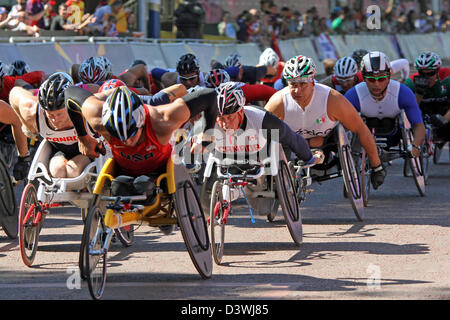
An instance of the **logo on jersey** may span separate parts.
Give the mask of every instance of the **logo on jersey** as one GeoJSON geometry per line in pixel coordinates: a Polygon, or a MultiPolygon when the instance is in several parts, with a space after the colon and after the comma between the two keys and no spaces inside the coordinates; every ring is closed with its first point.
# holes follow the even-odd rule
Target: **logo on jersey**
{"type": "Polygon", "coordinates": [[[58,143],[71,142],[76,142],[78,139],[76,135],[75,136],[61,137],[56,137],[54,138],[50,137],[46,137],[46,140],[50,142],[58,143]]]}
{"type": "Polygon", "coordinates": [[[145,154],[144,155],[136,153],[134,154],[125,154],[124,152],[120,152],[120,155],[127,160],[137,162],[144,161],[154,157],[154,153],[152,152],[145,154]]]}
{"type": "Polygon", "coordinates": [[[326,121],[325,117],[321,117],[321,118],[316,119],[316,123],[319,124],[324,123],[326,121]]]}

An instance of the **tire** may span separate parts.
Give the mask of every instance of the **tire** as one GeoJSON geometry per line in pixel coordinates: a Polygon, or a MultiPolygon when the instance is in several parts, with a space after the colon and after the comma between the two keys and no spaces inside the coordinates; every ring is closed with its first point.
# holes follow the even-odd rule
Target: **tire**
{"type": "Polygon", "coordinates": [[[106,234],[107,236],[106,228],[102,212],[98,206],[94,206],[91,210],[87,218],[85,226],[85,232],[83,234],[85,244],[84,249],[84,260],[86,263],[86,270],[84,270],[84,274],[88,283],[89,291],[93,299],[97,300],[101,298],[105,287],[107,266],[106,262],[107,256],[107,251],[105,246],[106,234]]]}
{"type": "Polygon", "coordinates": [[[364,215],[364,205],[361,181],[360,169],[357,169],[352,154],[350,145],[348,141],[347,135],[343,126],[339,123],[338,132],[338,147],[339,159],[345,186],[347,192],[347,196],[350,202],[356,216],[359,221],[363,221],[364,215]]]}
{"type": "Polygon", "coordinates": [[[278,173],[275,178],[275,182],[277,191],[277,199],[279,200],[288,229],[295,244],[299,246],[303,240],[302,219],[294,184],[288,165],[285,160],[280,160],[278,173]]]}
{"type": "MultiPolygon", "coordinates": [[[[405,159],[408,168],[411,170],[414,181],[420,196],[425,196],[425,178],[423,168],[424,161],[423,160],[423,154],[422,151],[419,157],[409,158],[409,157],[405,159]]],[[[403,140],[403,144],[404,150],[407,150],[408,145],[412,144],[413,138],[413,134],[411,130],[407,128],[403,128],[402,131],[403,140]]]]}
{"type": "Polygon", "coordinates": [[[370,195],[370,165],[368,156],[365,150],[364,149],[362,153],[361,164],[361,181],[363,196],[363,202],[365,207],[368,207],[370,195]]]}
{"type": "Polygon", "coordinates": [[[174,197],[176,211],[178,222],[187,250],[196,269],[203,279],[207,279],[211,277],[212,271],[212,256],[210,243],[206,221],[202,210],[200,202],[193,185],[189,180],[185,180],[178,183],[174,197]]]}
{"type": "Polygon", "coordinates": [[[115,233],[117,237],[124,247],[129,247],[133,244],[134,238],[134,225],[129,225],[124,227],[120,227],[119,229],[115,229],[115,233]]]}
{"type": "Polygon", "coordinates": [[[36,207],[38,204],[36,190],[35,186],[31,183],[28,183],[24,189],[22,194],[19,212],[19,223],[18,227],[19,231],[19,245],[22,259],[25,265],[29,267],[33,264],[36,254],[38,246],[39,234],[41,228],[42,220],[37,224],[33,226],[33,221],[38,213],[38,209],[36,207]],[[29,212],[29,218],[26,217],[29,212]]]}
{"type": "Polygon", "coordinates": [[[211,241],[212,253],[214,260],[216,264],[220,265],[223,257],[225,240],[225,224],[223,220],[224,216],[224,211],[223,196],[222,192],[223,188],[223,184],[219,181],[215,181],[213,186],[211,195],[210,214],[210,227],[211,241]]]}
{"type": "Polygon", "coordinates": [[[18,234],[18,211],[14,189],[10,176],[9,170],[2,154],[0,154],[0,224],[7,235],[11,239],[16,239],[18,234]]]}

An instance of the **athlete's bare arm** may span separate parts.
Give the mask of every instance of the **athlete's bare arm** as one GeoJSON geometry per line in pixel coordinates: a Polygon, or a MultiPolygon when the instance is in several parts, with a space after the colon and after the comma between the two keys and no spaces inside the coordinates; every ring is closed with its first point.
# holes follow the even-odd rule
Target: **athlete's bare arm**
{"type": "Polygon", "coordinates": [[[351,103],[341,94],[332,88],[328,97],[327,108],[327,114],[331,121],[339,121],[344,127],[357,135],[363,148],[366,150],[372,167],[376,167],[381,164],[376,146],[375,141],[370,131],[351,103]]]}
{"type": "Polygon", "coordinates": [[[123,74],[119,76],[119,79],[123,81],[127,86],[132,87],[137,87],[135,84],[138,82],[142,83],[144,88],[148,90],[150,93],[150,82],[147,68],[146,66],[142,64],[138,64],[129,69],[128,70],[128,71],[123,74]]]}
{"type": "Polygon", "coordinates": [[[273,95],[272,96],[265,106],[264,109],[272,113],[279,118],[279,119],[284,120],[284,108],[283,99],[280,91],[279,91],[273,95]]]}

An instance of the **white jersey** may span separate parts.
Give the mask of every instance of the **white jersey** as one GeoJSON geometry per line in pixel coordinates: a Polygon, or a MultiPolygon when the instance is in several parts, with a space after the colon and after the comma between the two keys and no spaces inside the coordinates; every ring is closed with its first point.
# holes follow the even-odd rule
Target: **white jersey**
{"type": "Polygon", "coordinates": [[[401,77],[403,80],[407,78],[408,77],[410,72],[410,68],[409,61],[406,59],[396,59],[398,60],[391,61],[391,65],[392,71],[394,74],[398,72],[401,72],[401,77]]]}
{"type": "Polygon", "coordinates": [[[373,118],[395,118],[401,112],[398,101],[399,98],[400,84],[399,82],[391,79],[386,89],[386,93],[383,99],[377,102],[371,95],[369,91],[365,82],[359,83],[355,88],[357,94],[360,102],[360,112],[362,116],[373,118]]]}
{"type": "Polygon", "coordinates": [[[61,144],[67,146],[69,146],[77,143],[78,140],[76,131],[73,127],[69,129],[63,130],[54,130],[49,126],[47,117],[45,115],[45,110],[37,104],[37,119],[38,130],[41,137],[46,140],[55,144],[61,144]]]}
{"type": "Polygon", "coordinates": [[[262,124],[266,111],[264,111],[252,106],[245,106],[244,109],[246,121],[245,126],[233,135],[228,135],[216,124],[215,128],[216,132],[215,137],[215,148],[218,152],[226,154],[233,154],[237,153],[254,154],[262,150],[266,144],[267,140],[262,133],[262,124]]]}
{"type": "Polygon", "coordinates": [[[318,136],[327,136],[333,129],[337,125],[338,121],[333,121],[328,117],[327,110],[327,104],[328,98],[331,88],[319,83],[315,83],[313,96],[309,104],[304,108],[303,110],[291,96],[289,86],[281,90],[284,107],[284,120],[292,130],[300,134],[306,139],[318,136]]]}

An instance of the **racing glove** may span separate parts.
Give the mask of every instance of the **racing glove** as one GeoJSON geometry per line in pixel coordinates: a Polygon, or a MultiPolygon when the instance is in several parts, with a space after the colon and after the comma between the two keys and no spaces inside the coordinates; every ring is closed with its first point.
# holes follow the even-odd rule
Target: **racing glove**
{"type": "Polygon", "coordinates": [[[374,168],[372,168],[370,175],[371,182],[375,190],[384,183],[384,180],[386,175],[386,171],[381,163],[380,165],[374,168]]]}
{"type": "Polygon", "coordinates": [[[17,161],[13,169],[13,175],[16,181],[18,181],[22,180],[26,178],[29,170],[32,159],[31,155],[29,154],[24,157],[19,156],[17,161]]]}
{"type": "Polygon", "coordinates": [[[428,88],[429,78],[419,75],[417,75],[415,76],[414,77],[415,93],[422,95],[426,95],[425,94],[428,88]]]}

